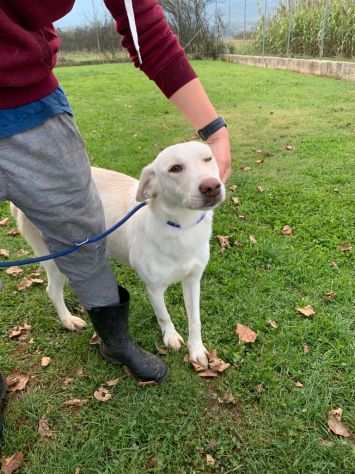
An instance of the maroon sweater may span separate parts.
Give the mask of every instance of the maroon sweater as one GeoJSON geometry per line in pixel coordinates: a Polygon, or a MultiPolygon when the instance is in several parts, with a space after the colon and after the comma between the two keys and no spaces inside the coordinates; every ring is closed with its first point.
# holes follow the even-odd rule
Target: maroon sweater
{"type": "MultiPolygon", "coordinates": [[[[57,87],[58,83],[52,71],[56,63],[56,56],[60,42],[52,23],[66,15],[72,8],[75,0],[0,0],[0,108],[10,108],[32,102],[49,94],[57,87]]],[[[154,80],[168,98],[182,86],[196,77],[178,41],[166,22],[162,9],[156,0],[134,0],[133,4],[142,60],[142,64],[139,63],[129,27],[129,24],[123,0],[105,0],[106,5],[117,22],[117,30],[123,37],[123,46],[128,49],[131,59],[150,79],[154,80]]]]}

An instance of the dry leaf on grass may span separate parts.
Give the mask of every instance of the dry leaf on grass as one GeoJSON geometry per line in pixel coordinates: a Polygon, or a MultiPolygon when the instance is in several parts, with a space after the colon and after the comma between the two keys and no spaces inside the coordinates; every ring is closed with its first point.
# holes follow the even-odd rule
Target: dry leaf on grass
{"type": "Polygon", "coordinates": [[[105,382],[105,385],[109,387],[111,387],[115,386],[119,383],[120,379],[118,378],[110,380],[109,380],[105,382]]]}
{"type": "Polygon", "coordinates": [[[17,276],[23,273],[24,270],[21,268],[17,266],[12,267],[8,268],[5,272],[7,275],[16,277],[17,276]]]}
{"type": "Polygon", "coordinates": [[[96,345],[100,344],[101,340],[99,336],[98,336],[95,331],[94,333],[91,337],[89,343],[91,345],[96,345]]]}
{"type": "Polygon", "coordinates": [[[300,388],[304,388],[304,383],[303,385],[300,381],[296,381],[294,385],[296,386],[294,387],[300,388]]]}
{"type": "Polygon", "coordinates": [[[255,388],[257,393],[261,394],[265,389],[263,384],[261,383],[262,384],[257,384],[255,388]]]}
{"type": "Polygon", "coordinates": [[[316,313],[314,309],[311,305],[308,305],[304,307],[297,307],[296,309],[298,313],[306,317],[311,317],[315,315],[316,313]]]}
{"type": "Polygon", "coordinates": [[[208,360],[208,368],[194,361],[190,361],[188,356],[186,360],[190,362],[193,368],[198,374],[201,378],[214,378],[232,366],[228,363],[227,363],[218,357],[216,350],[213,350],[207,354],[208,360]]]}
{"type": "Polygon", "coordinates": [[[164,347],[159,346],[156,342],[155,346],[158,353],[159,354],[164,356],[168,354],[168,349],[164,347]]]}
{"type": "Polygon", "coordinates": [[[264,159],[258,159],[257,161],[256,159],[256,164],[259,165],[264,163],[264,159]]]}
{"type": "Polygon", "coordinates": [[[251,167],[250,166],[246,166],[242,165],[241,167],[240,165],[240,170],[243,171],[250,171],[251,169],[251,167]]]}
{"type": "Polygon", "coordinates": [[[46,368],[51,362],[51,358],[46,356],[45,356],[41,358],[41,366],[42,368],[46,368]]]}
{"type": "Polygon", "coordinates": [[[16,236],[20,235],[20,233],[18,229],[16,228],[14,228],[7,232],[7,235],[12,236],[16,236]]]}
{"type": "Polygon", "coordinates": [[[23,391],[26,387],[29,380],[29,375],[18,373],[15,372],[7,377],[6,380],[9,392],[23,391]]]}
{"type": "Polygon", "coordinates": [[[240,204],[240,200],[239,197],[232,197],[232,201],[234,205],[235,204],[237,206],[241,205],[240,204]]]}
{"type": "Polygon", "coordinates": [[[229,236],[217,235],[216,237],[218,241],[221,248],[221,249],[222,254],[225,250],[225,249],[230,247],[230,238],[229,236]]]}
{"type": "Polygon", "coordinates": [[[341,243],[343,244],[338,245],[338,250],[345,253],[346,252],[350,252],[352,251],[352,247],[351,243],[347,242],[341,243]]]}
{"type": "Polygon", "coordinates": [[[219,396],[218,401],[221,404],[230,404],[235,405],[236,403],[236,401],[232,393],[228,392],[226,392],[221,399],[219,396]]]}
{"type": "Polygon", "coordinates": [[[101,402],[106,402],[112,398],[112,396],[109,391],[105,388],[101,386],[94,392],[94,395],[95,399],[101,402]]]}
{"type": "Polygon", "coordinates": [[[8,250],[4,249],[0,249],[0,257],[5,258],[9,258],[9,254],[10,255],[8,250]]]}
{"type": "Polygon", "coordinates": [[[256,188],[256,189],[259,193],[263,193],[264,192],[264,188],[262,186],[258,185],[256,188]]]}
{"type": "Polygon", "coordinates": [[[151,381],[138,381],[138,386],[145,387],[143,386],[157,385],[157,382],[153,380],[151,381]]]}
{"type": "Polygon", "coordinates": [[[286,236],[290,236],[293,235],[293,228],[291,226],[287,225],[286,225],[282,228],[281,233],[286,236]]]}
{"type": "Polygon", "coordinates": [[[309,353],[310,351],[310,347],[306,344],[304,344],[303,348],[303,352],[305,353],[309,353]]]}
{"type": "Polygon", "coordinates": [[[215,460],[212,456],[213,455],[207,454],[206,455],[206,464],[210,466],[214,466],[216,461],[215,460]]]}
{"type": "Polygon", "coordinates": [[[255,236],[253,235],[249,235],[249,240],[253,245],[257,244],[257,241],[255,236]]]}
{"type": "Polygon", "coordinates": [[[289,144],[287,144],[286,143],[285,148],[287,151],[291,151],[295,149],[294,148],[293,145],[289,144]]]}
{"type": "Polygon", "coordinates": [[[74,474],[81,474],[81,471],[79,467],[78,466],[75,470],[74,474]]]}
{"type": "Polygon", "coordinates": [[[74,380],[74,378],[72,377],[66,377],[63,382],[63,386],[66,387],[71,384],[74,380]]]}
{"type": "Polygon", "coordinates": [[[68,407],[81,407],[88,403],[88,400],[86,399],[72,399],[65,401],[63,404],[63,406],[68,407]]]}
{"type": "Polygon", "coordinates": [[[276,321],[274,320],[268,320],[267,323],[269,325],[273,328],[276,329],[278,328],[278,325],[276,321]]]}
{"type": "Polygon", "coordinates": [[[240,342],[251,343],[255,342],[255,341],[257,337],[257,333],[255,332],[247,326],[237,323],[237,325],[235,329],[236,334],[238,335],[239,339],[240,342]]]}
{"type": "Polygon", "coordinates": [[[331,431],[335,434],[342,437],[346,437],[347,438],[352,436],[352,434],[348,428],[343,424],[341,420],[343,411],[340,407],[336,409],[330,410],[328,414],[328,426],[331,431]]]}
{"type": "Polygon", "coordinates": [[[17,339],[17,338],[22,341],[26,339],[32,327],[26,323],[22,324],[24,325],[18,325],[11,329],[8,335],[10,339],[17,339]]]}
{"type": "Polygon", "coordinates": [[[241,214],[237,217],[239,217],[239,219],[244,220],[246,219],[246,216],[241,214]]]}
{"type": "Polygon", "coordinates": [[[237,189],[237,185],[231,185],[229,188],[229,189],[231,192],[235,192],[237,189]]]}
{"type": "Polygon", "coordinates": [[[26,250],[22,249],[20,249],[17,253],[16,255],[22,257],[20,256],[25,256],[29,255],[30,252],[26,250]]]}
{"type": "Polygon", "coordinates": [[[6,226],[8,224],[9,220],[9,218],[7,217],[5,218],[4,218],[0,220],[0,226],[6,226]]]}
{"type": "Polygon", "coordinates": [[[39,421],[38,430],[38,432],[42,438],[53,439],[55,436],[54,432],[50,429],[49,425],[48,420],[46,417],[42,417],[39,421]]]}
{"type": "Polygon", "coordinates": [[[336,299],[336,292],[332,291],[327,291],[323,296],[324,300],[328,301],[332,301],[336,299]]]}
{"type": "Polygon", "coordinates": [[[44,283],[44,280],[39,278],[31,278],[30,276],[24,278],[21,281],[17,286],[17,288],[20,292],[21,291],[25,290],[36,284],[39,285],[44,283]]]}
{"type": "Polygon", "coordinates": [[[16,452],[15,454],[9,457],[4,459],[2,462],[1,470],[3,474],[11,474],[15,472],[19,469],[20,469],[22,465],[24,460],[24,456],[22,452],[16,452]]]}

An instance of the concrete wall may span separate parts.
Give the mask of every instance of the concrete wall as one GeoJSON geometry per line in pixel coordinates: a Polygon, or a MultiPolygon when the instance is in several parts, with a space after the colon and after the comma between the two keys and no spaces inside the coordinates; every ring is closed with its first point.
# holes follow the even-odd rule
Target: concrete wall
{"type": "Polygon", "coordinates": [[[232,54],[225,54],[223,57],[225,61],[241,64],[253,65],[258,67],[288,70],[305,74],[309,74],[333,77],[338,79],[355,80],[355,63],[326,60],[308,59],[285,58],[279,57],[272,57],[252,56],[232,54]]]}

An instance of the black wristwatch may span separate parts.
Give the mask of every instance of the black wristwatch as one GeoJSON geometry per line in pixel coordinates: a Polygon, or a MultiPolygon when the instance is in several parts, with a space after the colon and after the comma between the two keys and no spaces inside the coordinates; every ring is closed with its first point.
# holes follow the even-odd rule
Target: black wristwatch
{"type": "Polygon", "coordinates": [[[224,127],[228,127],[224,119],[220,116],[215,119],[207,125],[201,129],[200,128],[197,132],[198,134],[202,140],[207,141],[209,137],[220,129],[224,127]]]}

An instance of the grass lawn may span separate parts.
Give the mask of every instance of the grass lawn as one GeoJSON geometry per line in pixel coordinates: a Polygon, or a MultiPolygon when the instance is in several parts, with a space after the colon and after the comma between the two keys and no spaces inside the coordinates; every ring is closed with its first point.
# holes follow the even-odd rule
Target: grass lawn
{"type": "MultiPolygon", "coordinates": [[[[349,474],[355,472],[355,441],[338,437],[328,431],[327,416],[330,409],[343,407],[343,422],[355,433],[354,250],[342,253],[337,246],[347,242],[355,246],[355,83],[214,62],[194,63],[216,106],[230,124],[235,168],[229,184],[238,186],[216,213],[211,259],[202,284],[202,313],[204,341],[210,349],[214,348],[233,366],[217,379],[201,380],[184,361],[185,351],[164,356],[170,368],[170,378],[161,386],[141,387],[121,369],[108,366],[88,343],[92,329],[74,335],[61,328],[42,286],[16,292],[17,279],[1,273],[4,288],[0,292],[1,369],[6,375],[15,369],[32,376],[26,390],[9,397],[4,457],[21,450],[26,457],[21,472],[29,474],[75,474],[105,474],[157,472],[167,474],[198,473],[255,473],[262,474],[324,473],[349,474]],[[107,404],[96,401],[92,394],[103,383],[118,376],[120,380],[107,404]],[[259,334],[254,345],[239,344],[234,329],[237,322],[250,326],[259,334]],[[16,342],[8,337],[9,329],[26,321],[33,326],[28,341],[16,342]],[[46,440],[38,435],[38,422],[44,415],[56,437],[46,440]],[[317,312],[313,318],[300,317],[294,308],[311,304],[317,312]],[[75,398],[89,400],[79,409],[62,408],[64,401],[75,398]],[[222,254],[215,235],[229,235],[231,246],[222,254]],[[52,363],[44,370],[39,363],[42,356],[52,357],[52,363]],[[293,236],[281,235],[284,224],[293,227],[293,236]],[[335,300],[325,301],[325,292],[336,292],[335,300]],[[240,207],[232,203],[231,196],[240,198],[240,207]],[[234,397],[234,403],[223,403],[225,396],[234,397]],[[270,327],[269,320],[277,321],[277,328],[270,327]]],[[[57,72],[70,99],[93,163],[135,175],[165,146],[192,138],[194,132],[149,81],[129,64],[58,68],[57,72]]],[[[152,351],[163,342],[142,285],[131,270],[114,265],[116,273],[132,293],[132,332],[143,346],[152,351]]],[[[169,290],[168,305],[179,332],[186,337],[186,324],[180,287],[169,290]]],[[[20,237],[8,237],[9,226],[0,228],[1,244],[14,258],[25,245],[20,237]]],[[[68,289],[67,296],[70,307],[77,312],[79,304],[68,289]]],[[[0,207],[2,218],[9,214],[6,203],[0,207]]],[[[34,267],[24,269],[27,276],[34,267]]]]}

